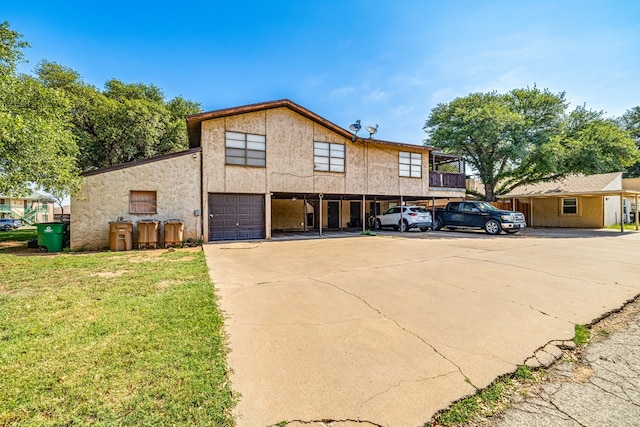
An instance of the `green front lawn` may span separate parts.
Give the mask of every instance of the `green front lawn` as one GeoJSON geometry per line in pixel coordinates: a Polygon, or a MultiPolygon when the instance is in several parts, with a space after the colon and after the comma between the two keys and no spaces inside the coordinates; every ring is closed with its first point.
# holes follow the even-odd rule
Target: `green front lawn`
{"type": "Polygon", "coordinates": [[[0,425],[198,425],[233,426],[231,412],[235,399],[229,384],[223,323],[201,250],[184,249],[173,251],[146,251],[36,256],[19,256],[0,253],[0,425]]]}
{"type": "Polygon", "coordinates": [[[37,238],[37,228],[30,228],[22,227],[12,231],[0,231],[0,242],[11,242],[9,241],[23,242],[37,238]]]}

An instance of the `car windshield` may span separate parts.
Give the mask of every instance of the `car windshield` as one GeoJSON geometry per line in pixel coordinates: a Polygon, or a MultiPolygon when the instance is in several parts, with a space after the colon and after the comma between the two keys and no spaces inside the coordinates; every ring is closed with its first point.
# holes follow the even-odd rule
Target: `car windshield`
{"type": "Polygon", "coordinates": [[[498,209],[489,203],[487,202],[479,202],[477,205],[479,209],[480,209],[484,211],[496,211],[500,209],[498,209]]]}
{"type": "Polygon", "coordinates": [[[420,212],[422,213],[427,212],[425,208],[421,207],[411,207],[410,210],[416,212],[420,212]]]}

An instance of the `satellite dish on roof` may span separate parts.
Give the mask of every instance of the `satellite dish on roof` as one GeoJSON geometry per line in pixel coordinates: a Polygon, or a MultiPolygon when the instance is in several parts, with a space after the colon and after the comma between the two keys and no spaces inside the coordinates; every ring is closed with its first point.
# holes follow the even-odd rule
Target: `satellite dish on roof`
{"type": "Polygon", "coordinates": [[[357,134],[357,133],[361,128],[361,120],[357,120],[355,123],[350,125],[349,128],[354,134],[352,138],[352,141],[355,141],[357,134]]]}
{"type": "Polygon", "coordinates": [[[375,127],[369,126],[365,126],[366,129],[369,133],[369,138],[372,139],[372,136],[376,133],[377,133],[378,124],[376,124],[375,127]]]}

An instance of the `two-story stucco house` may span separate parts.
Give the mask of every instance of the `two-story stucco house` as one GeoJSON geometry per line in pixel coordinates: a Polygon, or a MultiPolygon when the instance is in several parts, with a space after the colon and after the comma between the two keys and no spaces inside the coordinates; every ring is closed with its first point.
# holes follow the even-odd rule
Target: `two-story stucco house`
{"type": "Polygon", "coordinates": [[[120,218],[134,222],[146,219],[181,219],[184,223],[184,239],[222,240],[267,239],[279,231],[313,231],[322,234],[322,230],[365,229],[370,216],[391,205],[410,202],[426,204],[440,198],[464,197],[465,189],[464,165],[460,159],[436,153],[434,148],[359,137],[287,99],[196,114],[187,118],[190,149],[180,153],[119,165],[85,173],[82,192],[72,199],[71,248],[99,248],[109,245],[109,222],[120,218]]]}

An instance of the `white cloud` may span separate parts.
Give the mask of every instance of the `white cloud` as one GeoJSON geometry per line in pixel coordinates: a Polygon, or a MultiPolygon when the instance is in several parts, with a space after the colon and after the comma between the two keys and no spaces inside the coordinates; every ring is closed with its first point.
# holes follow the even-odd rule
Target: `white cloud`
{"type": "Polygon", "coordinates": [[[380,89],[375,89],[373,90],[367,91],[367,93],[365,97],[364,98],[365,101],[379,101],[384,100],[388,98],[388,93],[380,89]]]}
{"type": "Polygon", "coordinates": [[[346,87],[340,87],[336,89],[331,90],[330,93],[330,98],[342,98],[353,94],[356,93],[356,88],[352,86],[348,86],[346,87]]]}

